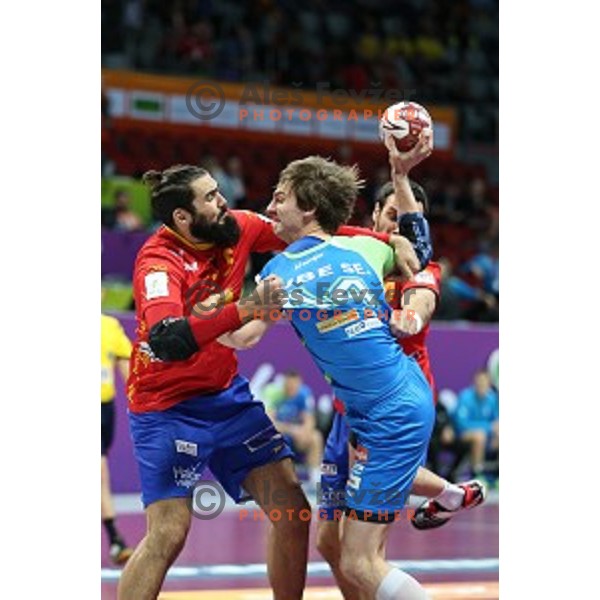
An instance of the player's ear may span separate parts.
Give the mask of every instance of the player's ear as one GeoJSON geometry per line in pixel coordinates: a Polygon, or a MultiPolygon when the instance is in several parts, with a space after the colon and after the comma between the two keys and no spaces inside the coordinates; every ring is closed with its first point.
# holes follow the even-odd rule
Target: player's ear
{"type": "Polygon", "coordinates": [[[307,211],[303,211],[303,215],[307,223],[314,219],[316,211],[316,208],[307,211]]]}
{"type": "Polygon", "coordinates": [[[373,210],[372,215],[371,217],[373,222],[376,223],[379,215],[380,213],[380,208],[378,204],[376,204],[373,210]]]}
{"type": "Polygon", "coordinates": [[[184,225],[189,222],[190,217],[189,212],[181,208],[176,208],[173,212],[173,222],[178,225],[184,225]]]}

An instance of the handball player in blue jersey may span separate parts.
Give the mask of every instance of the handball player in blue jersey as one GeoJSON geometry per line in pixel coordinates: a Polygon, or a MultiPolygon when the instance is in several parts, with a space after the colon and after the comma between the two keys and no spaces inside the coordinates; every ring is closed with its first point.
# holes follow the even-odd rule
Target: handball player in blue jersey
{"type": "MultiPolygon", "coordinates": [[[[274,275],[282,280],[285,293],[283,308],[288,311],[292,325],[346,409],[346,418],[357,440],[357,456],[346,487],[346,522],[342,536],[340,568],[344,576],[366,595],[379,600],[427,598],[426,592],[414,578],[385,561],[383,552],[389,525],[400,516],[419,466],[424,462],[434,419],[434,408],[431,389],[416,362],[404,354],[390,330],[391,309],[385,301],[383,279],[394,267],[393,251],[378,240],[360,237],[345,239],[333,235],[339,225],[349,220],[361,183],[355,168],[345,167],[318,156],[292,162],[282,173],[267,213],[275,220],[275,232],[293,240],[291,245],[267,264],[261,273],[261,280],[274,275]]],[[[260,336],[268,325],[264,320],[257,320],[222,338],[221,342],[241,347],[260,336]]],[[[421,247],[428,240],[418,240],[421,247]]]]}
{"type": "MultiPolygon", "coordinates": [[[[318,550],[328,563],[345,600],[361,600],[360,591],[343,577],[339,569],[341,551],[340,542],[343,520],[339,516],[345,505],[345,488],[355,452],[348,442],[350,433],[343,405],[338,399],[334,399],[334,419],[326,442],[322,466],[319,515],[316,540],[318,550]]],[[[435,394],[435,384],[427,347],[430,320],[435,309],[440,292],[439,285],[440,269],[438,264],[430,261],[421,272],[404,281],[393,277],[385,281],[386,297],[393,309],[403,309],[394,313],[392,329],[405,354],[415,358],[435,394]]],[[[418,212],[427,214],[429,203],[425,190],[408,178],[410,170],[430,155],[433,148],[433,140],[426,129],[413,150],[400,153],[391,135],[386,141],[389,153],[392,180],[379,190],[373,214],[374,231],[392,233],[400,232],[402,215],[418,212]]],[[[414,479],[411,494],[426,498],[415,512],[410,523],[419,530],[441,527],[461,511],[480,505],[485,500],[485,488],[478,480],[454,484],[421,466],[414,479]]]]}

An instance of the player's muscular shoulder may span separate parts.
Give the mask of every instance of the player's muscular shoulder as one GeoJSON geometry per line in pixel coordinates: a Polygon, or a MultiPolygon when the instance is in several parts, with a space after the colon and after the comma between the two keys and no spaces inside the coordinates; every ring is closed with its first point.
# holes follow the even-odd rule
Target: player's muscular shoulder
{"type": "Polygon", "coordinates": [[[164,245],[162,246],[155,246],[142,249],[138,258],[136,267],[138,272],[158,271],[171,272],[184,272],[184,252],[168,246],[164,245]]]}

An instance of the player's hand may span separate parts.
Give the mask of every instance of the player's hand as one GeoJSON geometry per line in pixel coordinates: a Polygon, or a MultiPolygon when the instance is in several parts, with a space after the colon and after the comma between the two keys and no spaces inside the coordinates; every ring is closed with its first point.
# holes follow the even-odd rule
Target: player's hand
{"type": "Polygon", "coordinates": [[[279,277],[272,275],[261,281],[249,296],[240,300],[238,304],[242,321],[257,319],[268,320],[271,312],[281,309],[287,298],[283,286],[283,282],[279,277]]]}
{"type": "Polygon", "coordinates": [[[384,140],[385,144],[388,149],[390,166],[393,174],[404,176],[408,176],[411,169],[421,162],[431,154],[433,150],[433,131],[430,127],[421,131],[416,145],[410,151],[404,152],[400,152],[397,147],[393,136],[389,134],[386,135],[384,140]]]}
{"type": "Polygon", "coordinates": [[[414,310],[394,310],[390,322],[390,329],[393,335],[398,338],[403,338],[413,336],[420,332],[423,326],[423,322],[414,310]]]}
{"type": "Polygon", "coordinates": [[[399,235],[390,235],[390,244],[394,250],[396,267],[400,275],[400,279],[409,279],[415,274],[421,270],[420,262],[410,241],[404,237],[399,235]]]}

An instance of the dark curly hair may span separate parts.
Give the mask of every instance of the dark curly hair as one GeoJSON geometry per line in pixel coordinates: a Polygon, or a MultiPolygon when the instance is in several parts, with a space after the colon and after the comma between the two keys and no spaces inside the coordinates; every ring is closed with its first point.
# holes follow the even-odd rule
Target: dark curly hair
{"type": "Polygon", "coordinates": [[[151,189],[151,204],[154,218],[171,227],[173,226],[173,211],[178,208],[182,208],[194,213],[192,205],[194,198],[194,192],[190,185],[197,178],[209,174],[204,168],[188,165],[175,165],[161,172],[152,170],[144,173],[142,179],[151,189]]]}

